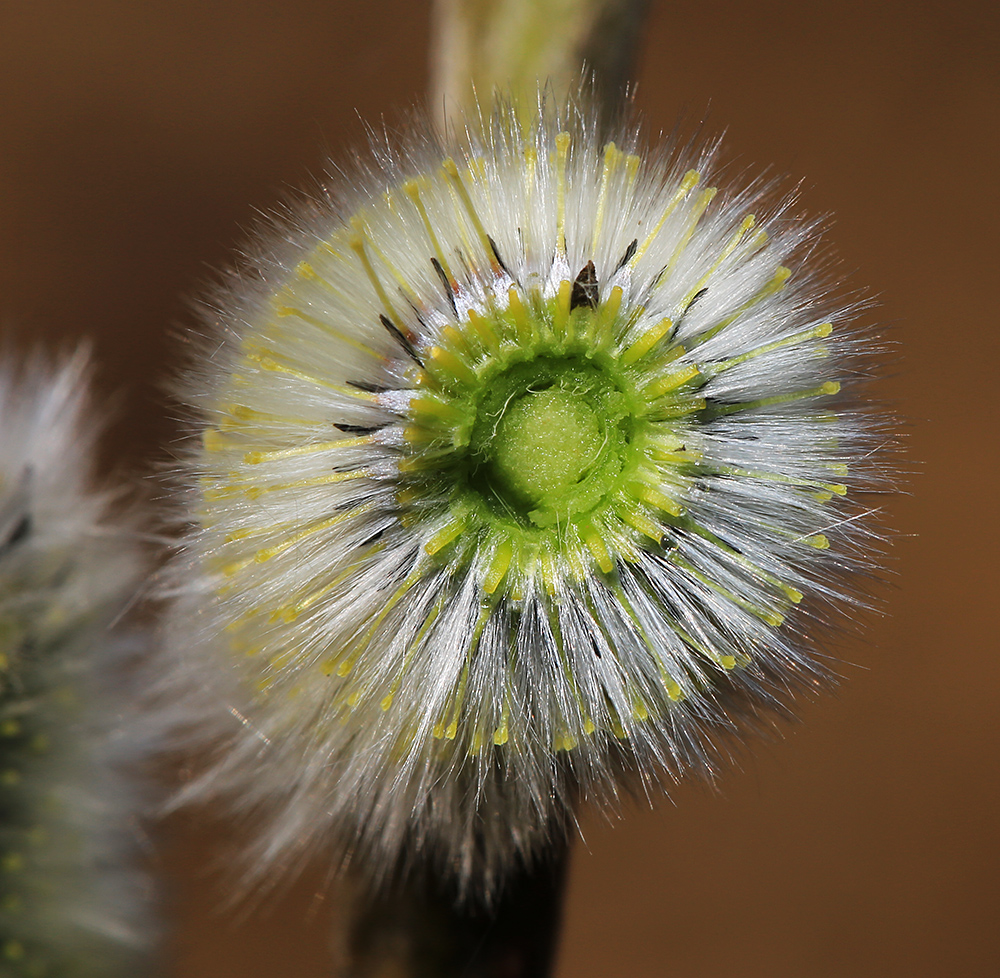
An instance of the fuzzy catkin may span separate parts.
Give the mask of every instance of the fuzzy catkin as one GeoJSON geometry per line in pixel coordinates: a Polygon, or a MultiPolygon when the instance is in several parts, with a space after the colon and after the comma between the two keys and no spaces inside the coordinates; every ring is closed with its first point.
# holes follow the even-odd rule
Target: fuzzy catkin
{"type": "Polygon", "coordinates": [[[0,974],[21,978],[56,975],[62,978],[103,978],[136,973],[150,936],[147,884],[130,861],[131,818],[136,801],[117,764],[122,760],[113,725],[114,713],[101,672],[122,654],[124,639],[110,634],[107,627],[136,592],[144,564],[132,530],[109,514],[111,498],[89,486],[97,425],[87,404],[87,357],[82,353],[53,368],[38,357],[17,368],[9,359],[0,365],[0,974]]]}
{"type": "Polygon", "coordinates": [[[247,871],[258,877],[330,840],[375,879],[429,861],[467,893],[489,896],[515,864],[530,860],[571,823],[581,796],[612,804],[622,788],[665,786],[689,769],[711,772],[715,741],[782,708],[790,691],[820,683],[815,631],[845,599],[844,575],[870,566],[874,532],[851,493],[874,483],[879,427],[840,392],[870,351],[849,324],[855,308],[832,297],[813,224],[761,182],[715,190],[714,147],[647,146],[633,129],[603,141],[589,109],[541,101],[533,122],[506,105],[441,144],[413,131],[396,147],[379,144],[355,172],[277,220],[252,260],[215,295],[201,356],[191,367],[184,394],[197,416],[198,442],[183,465],[186,539],[174,566],[175,596],[161,691],[172,743],[210,745],[209,762],[178,796],[177,804],[220,797],[256,827],[247,871]]]}

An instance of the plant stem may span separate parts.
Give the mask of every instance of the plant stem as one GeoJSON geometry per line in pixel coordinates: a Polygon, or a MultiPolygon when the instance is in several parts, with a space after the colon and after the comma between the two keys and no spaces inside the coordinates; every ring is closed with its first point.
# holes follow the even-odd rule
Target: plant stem
{"type": "Polygon", "coordinates": [[[340,978],[548,978],[553,963],[566,873],[566,846],[561,844],[546,860],[510,879],[495,903],[489,908],[473,903],[456,903],[454,892],[445,892],[430,878],[400,886],[358,907],[348,939],[349,965],[340,978]]]}
{"type": "Polygon", "coordinates": [[[496,88],[534,110],[538,85],[548,85],[560,102],[576,86],[592,77],[595,98],[607,122],[619,112],[633,73],[635,54],[649,0],[436,0],[434,9],[431,94],[434,110],[443,109],[444,117],[458,120],[462,112],[475,114],[477,100],[488,106],[496,88]]]}

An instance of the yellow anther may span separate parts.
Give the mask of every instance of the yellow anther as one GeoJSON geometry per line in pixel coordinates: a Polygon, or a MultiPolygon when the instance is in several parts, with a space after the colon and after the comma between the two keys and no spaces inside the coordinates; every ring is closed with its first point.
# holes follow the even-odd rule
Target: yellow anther
{"type": "Polygon", "coordinates": [[[600,310],[600,316],[601,322],[604,327],[609,327],[613,324],[619,313],[623,299],[624,294],[622,288],[616,285],[611,290],[600,310]]]}
{"type": "Polygon", "coordinates": [[[743,220],[740,226],[730,238],[717,259],[682,299],[680,303],[680,309],[685,309],[708,282],[713,274],[725,260],[737,247],[747,231],[751,229],[755,222],[755,215],[747,215],[743,220]]]}
{"type": "Polygon", "coordinates": [[[605,147],[602,173],[595,215],[594,226],[591,245],[591,253],[596,255],[605,212],[607,190],[610,178],[620,161],[623,155],[614,142],[608,142],[605,147]]]}
{"type": "Polygon", "coordinates": [[[614,563],[601,536],[593,526],[587,525],[581,528],[581,535],[586,546],[594,560],[605,574],[613,571],[614,563]]]}
{"type": "Polygon", "coordinates": [[[439,552],[459,537],[466,527],[465,518],[457,518],[451,520],[429,538],[424,545],[425,552],[432,556],[439,552]]]}
{"type": "Polygon", "coordinates": [[[358,233],[349,239],[348,244],[358,257],[366,276],[369,280],[380,302],[391,320],[398,321],[396,312],[368,256],[365,246],[365,240],[363,236],[364,224],[359,218],[353,218],[351,222],[353,226],[358,233]]]}
{"type": "Polygon", "coordinates": [[[648,385],[645,389],[646,395],[651,399],[657,398],[677,389],[700,375],[699,365],[691,364],[682,369],[658,378],[648,385]]]}
{"type": "Polygon", "coordinates": [[[622,506],[615,510],[624,522],[655,542],[660,544],[664,535],[662,528],[638,510],[622,506]]]}
{"type": "Polygon", "coordinates": [[[477,380],[475,372],[461,359],[453,352],[444,347],[434,346],[429,351],[430,358],[439,369],[444,371],[456,379],[466,384],[475,384],[477,380]]]}
{"type": "Polygon", "coordinates": [[[567,280],[562,280],[559,285],[555,303],[553,319],[553,330],[557,339],[565,338],[568,328],[572,290],[572,284],[567,280]]]}
{"type": "Polygon", "coordinates": [[[699,194],[688,216],[687,226],[664,271],[659,278],[659,283],[666,281],[669,277],[674,267],[689,243],[705,210],[717,194],[717,188],[711,187],[704,190],[699,194]]]}
{"type": "Polygon", "coordinates": [[[521,344],[527,344],[536,339],[533,319],[529,314],[516,287],[511,286],[508,292],[508,311],[514,322],[518,340],[521,344]]]}
{"type": "Polygon", "coordinates": [[[221,451],[231,446],[222,434],[216,429],[209,428],[205,430],[202,435],[202,443],[205,450],[211,452],[221,451]]]}
{"type": "Polygon", "coordinates": [[[694,170],[690,170],[683,177],[677,189],[668,201],[660,220],[641,245],[633,255],[630,264],[635,266],[659,234],[667,220],[681,202],[698,182],[701,174],[694,170]]]}
{"type": "Polygon", "coordinates": [[[492,351],[496,351],[499,347],[500,343],[489,318],[483,316],[474,310],[470,309],[468,314],[469,322],[478,338],[485,347],[492,351]]]}
{"type": "Polygon", "coordinates": [[[487,234],[473,203],[463,180],[453,159],[449,158],[443,162],[442,167],[449,178],[458,196],[485,253],[494,271],[499,271],[500,267],[495,256],[487,234]]]}
{"type": "Polygon", "coordinates": [[[418,415],[424,415],[450,423],[458,423],[465,419],[464,413],[453,405],[450,401],[441,400],[431,396],[424,396],[412,399],[410,405],[411,411],[418,415]]]}
{"type": "Polygon", "coordinates": [[[486,594],[493,594],[507,573],[513,557],[513,544],[508,537],[499,545],[491,560],[482,584],[483,590],[486,594]]]}
{"type": "Polygon", "coordinates": [[[684,511],[682,506],[676,501],[654,487],[637,483],[633,485],[635,494],[643,501],[676,518],[682,515],[684,511]]]}
{"type": "Polygon", "coordinates": [[[556,166],[557,192],[557,229],[556,246],[564,255],[566,252],[565,221],[566,173],[567,160],[572,136],[567,132],[560,132],[555,138],[557,159],[556,166]]]}
{"type": "Polygon", "coordinates": [[[433,225],[428,216],[420,194],[420,183],[416,180],[408,180],[403,185],[404,191],[416,207],[437,259],[449,280],[454,280],[433,225]]]}
{"type": "Polygon", "coordinates": [[[621,357],[622,363],[626,366],[632,365],[644,356],[670,332],[673,327],[672,319],[664,318],[647,330],[625,350],[621,357]]]}
{"type": "Polygon", "coordinates": [[[370,435],[349,436],[329,441],[273,450],[258,450],[245,453],[243,457],[244,464],[255,465],[268,461],[303,456],[371,444],[372,439],[371,434],[370,435]]]}
{"type": "Polygon", "coordinates": [[[627,177],[627,184],[629,189],[631,189],[635,181],[639,168],[641,164],[641,160],[639,156],[634,154],[628,154],[625,159],[625,165],[627,177]]]}

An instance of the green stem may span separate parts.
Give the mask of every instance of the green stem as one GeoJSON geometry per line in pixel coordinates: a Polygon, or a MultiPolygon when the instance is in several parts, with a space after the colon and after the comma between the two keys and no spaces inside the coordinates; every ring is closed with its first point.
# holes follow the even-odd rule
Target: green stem
{"type": "Polygon", "coordinates": [[[531,113],[538,84],[548,84],[558,100],[564,99],[582,80],[592,77],[596,100],[606,122],[619,114],[634,68],[635,54],[649,0],[435,0],[432,47],[432,106],[446,118],[458,119],[462,112],[476,114],[476,99],[488,106],[495,88],[523,103],[531,113]]]}

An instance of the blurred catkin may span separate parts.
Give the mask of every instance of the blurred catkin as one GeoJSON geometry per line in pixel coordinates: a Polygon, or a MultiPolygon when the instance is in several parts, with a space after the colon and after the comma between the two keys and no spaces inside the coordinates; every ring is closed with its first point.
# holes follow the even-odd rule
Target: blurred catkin
{"type": "Polygon", "coordinates": [[[496,88],[509,93],[529,114],[533,112],[538,85],[548,85],[558,101],[579,85],[582,70],[593,83],[595,100],[605,120],[618,116],[630,82],[648,0],[435,0],[431,60],[431,102],[436,120],[456,120],[463,111],[475,113],[477,100],[488,106],[496,88]]]}

